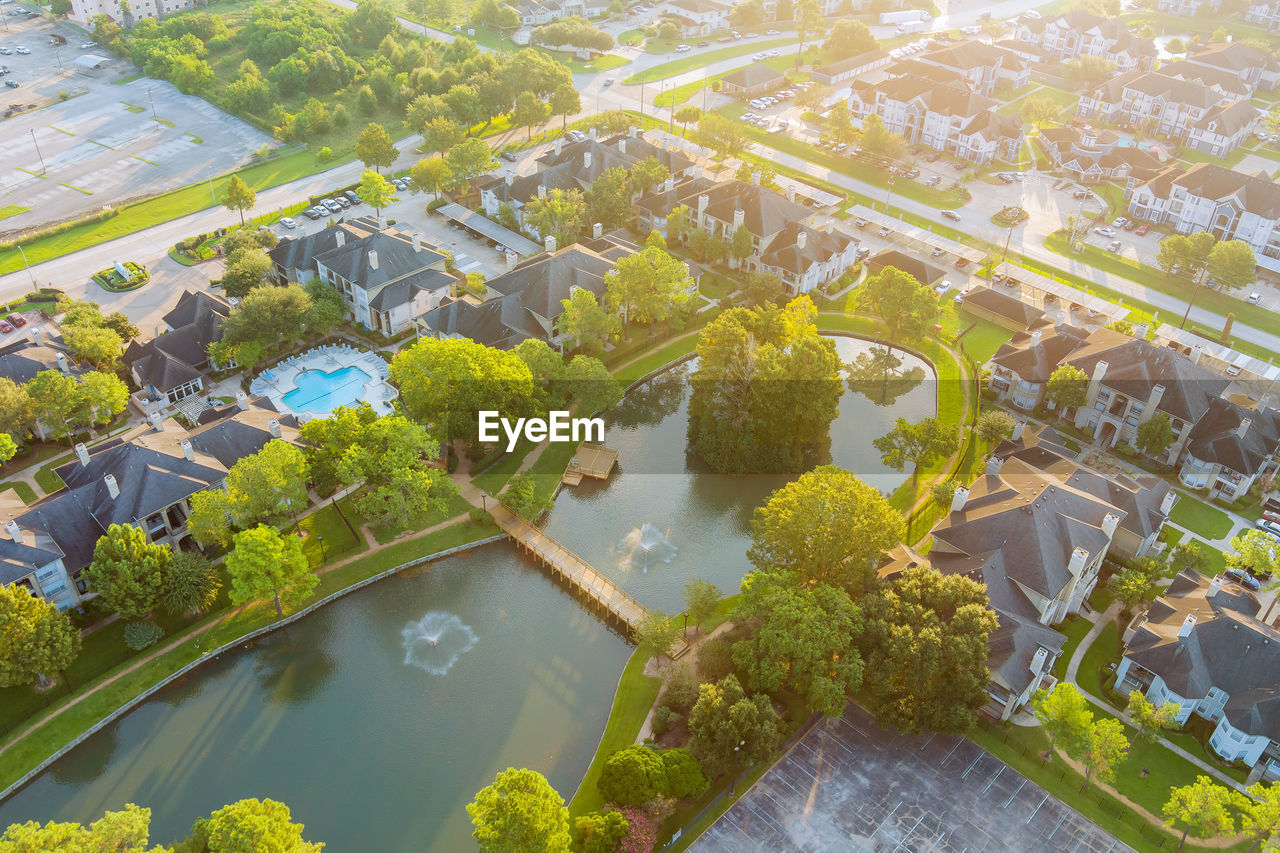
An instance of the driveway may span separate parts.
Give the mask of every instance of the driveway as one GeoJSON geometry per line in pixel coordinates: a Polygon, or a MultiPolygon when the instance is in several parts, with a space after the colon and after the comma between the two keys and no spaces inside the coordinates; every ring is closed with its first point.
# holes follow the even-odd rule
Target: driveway
{"type": "Polygon", "coordinates": [[[878,729],[869,714],[850,703],[844,717],[815,727],[689,849],[695,853],[862,851],[1132,851],[1123,844],[967,739],[948,735],[909,736],[878,729]]]}

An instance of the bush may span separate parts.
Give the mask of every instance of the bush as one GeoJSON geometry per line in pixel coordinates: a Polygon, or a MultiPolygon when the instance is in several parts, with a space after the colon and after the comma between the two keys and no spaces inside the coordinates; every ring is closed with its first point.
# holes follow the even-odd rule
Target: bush
{"type": "Polygon", "coordinates": [[[597,783],[598,789],[605,801],[621,805],[643,806],[666,789],[666,778],[664,762],[658,753],[646,746],[632,745],[618,750],[607,758],[597,783]]]}
{"type": "Polygon", "coordinates": [[[165,633],[159,626],[149,622],[135,622],[127,625],[124,632],[125,644],[134,651],[141,651],[157,643],[165,633]]]}
{"type": "Polygon", "coordinates": [[[316,156],[317,162],[322,163],[328,163],[333,159],[334,155],[332,149],[328,146],[324,146],[319,149],[316,156]]]}
{"type": "Polygon", "coordinates": [[[481,508],[472,508],[469,512],[469,518],[472,523],[478,525],[493,522],[493,517],[491,513],[481,508]]]}
{"type": "Polygon", "coordinates": [[[699,652],[698,665],[699,672],[705,680],[717,682],[734,672],[731,651],[733,643],[726,634],[707,641],[699,652]]]}
{"type": "Polygon", "coordinates": [[[673,670],[667,681],[662,697],[665,706],[679,715],[687,715],[697,701],[699,693],[699,683],[691,668],[686,665],[681,665],[673,670]]]}
{"type": "Polygon", "coordinates": [[[451,474],[455,472],[459,464],[459,457],[454,453],[450,452],[448,456],[446,465],[448,474],[451,474]]]}
{"type": "Polygon", "coordinates": [[[666,785],[662,793],[680,799],[690,799],[698,797],[707,791],[709,782],[703,773],[699,764],[692,754],[682,748],[666,749],[660,753],[665,770],[666,785]]]}
{"type": "Polygon", "coordinates": [[[660,736],[666,733],[670,728],[681,720],[682,716],[671,709],[670,707],[663,705],[654,712],[651,728],[655,736],[660,736]]]}

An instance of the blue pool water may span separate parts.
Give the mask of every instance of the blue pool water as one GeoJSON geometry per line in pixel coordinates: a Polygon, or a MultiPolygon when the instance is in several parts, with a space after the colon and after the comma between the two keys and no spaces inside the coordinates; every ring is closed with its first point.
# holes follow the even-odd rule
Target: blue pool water
{"type": "Polygon", "coordinates": [[[1151,148],[1151,144],[1147,142],[1135,142],[1131,137],[1121,136],[1118,142],[1118,147],[1136,147],[1142,150],[1149,151],[1151,148]]]}
{"type": "Polygon", "coordinates": [[[372,378],[365,372],[353,365],[333,372],[326,372],[314,369],[306,370],[299,374],[295,381],[296,388],[283,395],[283,403],[295,412],[308,412],[318,414],[328,414],[338,407],[351,405],[361,399],[365,385],[372,378]]]}

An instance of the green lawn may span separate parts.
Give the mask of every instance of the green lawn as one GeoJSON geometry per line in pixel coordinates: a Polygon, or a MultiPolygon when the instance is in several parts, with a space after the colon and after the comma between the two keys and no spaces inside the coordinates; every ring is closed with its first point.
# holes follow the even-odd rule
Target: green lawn
{"type": "Polygon", "coordinates": [[[1190,530],[1205,539],[1209,540],[1222,538],[1230,532],[1233,523],[1227,513],[1189,495],[1183,494],[1175,504],[1170,516],[1171,521],[1190,530]]]}
{"type": "Polygon", "coordinates": [[[74,454],[67,454],[51,461],[42,466],[36,473],[34,478],[47,495],[63,488],[64,484],[54,470],[74,458],[74,454]]]}
{"type": "Polygon", "coordinates": [[[5,482],[0,482],[0,491],[8,489],[13,489],[21,500],[25,503],[30,504],[35,502],[38,498],[33,488],[27,483],[20,481],[7,481],[5,482]]]}
{"type": "MultiPolygon", "coordinates": [[[[299,527],[305,534],[303,549],[310,566],[318,567],[330,560],[344,556],[362,543],[344,520],[342,514],[332,502],[300,521],[299,527]],[[318,539],[323,535],[323,543],[318,539]]],[[[352,524],[358,523],[359,519],[348,517],[352,524]]]]}
{"type": "Polygon", "coordinates": [[[473,507],[468,501],[460,495],[454,495],[445,505],[442,511],[411,519],[407,525],[394,524],[386,527],[374,527],[374,535],[377,542],[382,543],[391,542],[404,533],[428,528],[434,525],[466,513],[473,507]]]}
{"type": "Polygon", "coordinates": [[[0,219],[8,218],[28,212],[31,209],[13,204],[8,204],[0,207],[0,219]]]}
{"type": "Polygon", "coordinates": [[[958,313],[959,325],[961,329],[975,326],[959,340],[963,350],[979,364],[984,363],[994,355],[1001,345],[1009,341],[1013,335],[1011,331],[988,321],[974,317],[962,308],[958,313]]]}
{"type": "Polygon", "coordinates": [[[1075,650],[1093,625],[1090,621],[1079,616],[1071,616],[1061,625],[1056,626],[1056,630],[1065,635],[1068,639],[1064,644],[1062,652],[1055,664],[1054,675],[1061,679],[1064,675],[1068,664],[1075,650]]]}
{"type": "Polygon", "coordinates": [[[497,495],[519,468],[528,454],[536,445],[522,438],[513,452],[506,454],[488,469],[472,478],[474,484],[490,495],[497,495]]]}
{"type": "Polygon", "coordinates": [[[1077,682],[1082,689],[1096,697],[1105,700],[1102,684],[1101,671],[1107,664],[1118,661],[1121,651],[1119,623],[1112,621],[1106,626],[1085,653],[1077,674],[1077,682]]]}
{"type": "Polygon", "coordinates": [[[622,82],[628,85],[653,82],[717,62],[764,51],[772,48],[793,44],[798,40],[794,37],[749,44],[740,44],[725,48],[697,50],[675,60],[657,65],[626,78],[622,82]]]}

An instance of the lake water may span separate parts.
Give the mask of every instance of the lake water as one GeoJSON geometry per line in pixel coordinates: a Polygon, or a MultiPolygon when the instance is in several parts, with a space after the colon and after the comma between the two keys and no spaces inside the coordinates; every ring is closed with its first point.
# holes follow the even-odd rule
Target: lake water
{"type": "MultiPolygon", "coordinates": [[[[78,747],[0,807],[0,827],[29,819],[89,821],[130,801],[153,808],[153,842],[181,838],[195,818],[242,797],[270,797],[288,803],[309,838],[337,851],[453,851],[474,849],[465,805],[497,772],[509,766],[537,768],[569,800],[602,734],[616,684],[631,649],[509,545],[499,544],[437,563],[424,573],[381,581],[202,669],[143,704],[78,747]]],[[[560,494],[546,530],[651,607],[678,612],[682,584],[699,576],[732,593],[748,567],[745,557],[751,511],[788,478],[773,476],[727,477],[710,473],[685,450],[688,363],[635,391],[608,417],[607,443],[620,449],[619,471],[605,484],[588,482],[560,494]]],[[[846,391],[832,433],[832,458],[887,493],[909,476],[883,467],[871,443],[901,415],[913,421],[935,413],[936,387],[931,378],[883,408],[846,391]]],[[[846,362],[870,344],[838,337],[839,356],[846,362]]]]}

